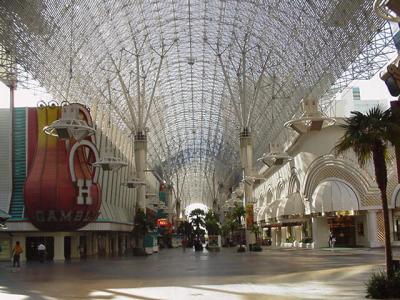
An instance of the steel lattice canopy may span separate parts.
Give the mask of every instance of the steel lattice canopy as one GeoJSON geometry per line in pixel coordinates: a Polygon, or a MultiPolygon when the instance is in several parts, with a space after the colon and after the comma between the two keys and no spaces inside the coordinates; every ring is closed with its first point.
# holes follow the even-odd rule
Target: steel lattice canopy
{"type": "Polygon", "coordinates": [[[149,162],[153,168],[185,179],[182,207],[199,201],[211,206],[210,187],[203,174],[214,174],[218,182],[225,182],[228,187],[239,175],[239,128],[243,126],[239,121],[235,112],[234,102],[241,113],[249,113],[239,99],[240,90],[237,82],[246,77],[248,103],[253,101],[249,94],[256,88],[262,62],[266,62],[265,72],[261,75],[259,99],[253,109],[249,123],[254,135],[254,158],[261,157],[270,142],[284,142],[283,124],[298,110],[301,98],[320,97],[358,56],[384,25],[372,11],[372,0],[345,0],[199,1],[189,0],[153,1],[99,0],[29,1],[1,1],[0,8],[0,44],[15,57],[17,62],[58,99],[83,103],[95,108],[106,108],[107,85],[112,96],[113,118],[123,129],[135,130],[129,110],[137,111],[143,103],[138,103],[135,65],[137,56],[147,81],[139,87],[141,93],[151,94],[163,48],[168,49],[161,67],[147,124],[149,145],[149,162]],[[129,108],[117,72],[117,68],[132,100],[129,108]],[[241,59],[244,45],[246,49],[247,69],[243,78],[241,59]],[[221,62],[227,67],[224,77],[221,62]],[[232,94],[228,90],[227,81],[232,87],[232,94]],[[143,50],[136,56],[138,48],[143,50]]]}

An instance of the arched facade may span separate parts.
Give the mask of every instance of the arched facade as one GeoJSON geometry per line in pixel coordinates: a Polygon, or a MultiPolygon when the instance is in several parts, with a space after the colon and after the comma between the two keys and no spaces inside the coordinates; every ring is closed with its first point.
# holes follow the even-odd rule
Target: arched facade
{"type": "MultiPolygon", "coordinates": [[[[265,212],[265,222],[261,223],[268,234],[273,246],[302,246],[310,244],[314,247],[327,247],[330,231],[337,235],[338,245],[349,246],[361,246],[374,247],[383,245],[383,217],[381,211],[381,205],[380,192],[374,180],[374,169],[371,162],[361,169],[353,152],[349,151],[338,157],[332,154],[335,145],[343,133],[341,126],[330,126],[321,131],[300,135],[286,151],[293,157],[292,161],[280,166],[274,166],[259,173],[265,176],[265,182],[256,188],[265,190],[269,187],[274,196],[274,200],[270,203],[266,199],[265,212]]],[[[400,188],[397,184],[397,177],[394,162],[388,162],[388,196],[391,201],[390,205],[393,209],[391,213],[394,244],[400,243],[400,188]]],[[[391,149],[389,153],[393,156],[391,149]]]]}

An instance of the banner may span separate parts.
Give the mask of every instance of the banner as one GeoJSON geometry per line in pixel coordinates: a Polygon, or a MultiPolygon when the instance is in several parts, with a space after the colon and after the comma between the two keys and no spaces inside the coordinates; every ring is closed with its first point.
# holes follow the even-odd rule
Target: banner
{"type": "Polygon", "coordinates": [[[254,215],[253,204],[247,204],[246,207],[246,229],[251,230],[253,226],[254,220],[254,215]]]}

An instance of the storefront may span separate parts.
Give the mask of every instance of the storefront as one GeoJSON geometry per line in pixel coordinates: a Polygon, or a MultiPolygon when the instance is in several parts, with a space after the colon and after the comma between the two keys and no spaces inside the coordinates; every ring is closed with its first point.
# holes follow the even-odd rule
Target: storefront
{"type": "MultiPolygon", "coordinates": [[[[336,239],[335,246],[342,247],[356,247],[356,223],[354,215],[343,215],[339,214],[332,217],[327,218],[330,230],[336,239]]],[[[346,212],[350,214],[352,212],[346,212]]]]}

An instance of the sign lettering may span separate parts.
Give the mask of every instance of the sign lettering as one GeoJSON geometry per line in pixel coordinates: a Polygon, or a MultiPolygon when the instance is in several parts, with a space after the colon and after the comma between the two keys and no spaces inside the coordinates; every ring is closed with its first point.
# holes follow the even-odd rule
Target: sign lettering
{"type": "Polygon", "coordinates": [[[92,180],[88,179],[89,180],[83,179],[78,179],[77,182],[78,190],[79,192],[77,198],[77,204],[84,205],[90,205],[92,204],[92,200],[90,192],[90,189],[92,185],[92,180]]]}

